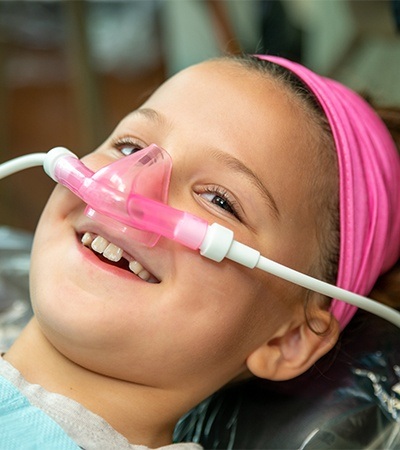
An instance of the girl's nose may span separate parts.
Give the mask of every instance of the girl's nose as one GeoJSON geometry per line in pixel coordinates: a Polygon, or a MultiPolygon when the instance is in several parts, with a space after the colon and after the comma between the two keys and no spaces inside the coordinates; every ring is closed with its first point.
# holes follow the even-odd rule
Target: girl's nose
{"type": "Polygon", "coordinates": [[[167,203],[169,185],[172,168],[172,160],[168,153],[163,149],[154,144],[150,146],[138,151],[131,155],[110,164],[97,171],[93,176],[93,180],[99,183],[105,184],[127,195],[132,194],[137,194],[163,203],[167,203]]]}
{"type": "Polygon", "coordinates": [[[141,223],[140,219],[135,221],[127,206],[132,203],[132,197],[143,197],[163,204],[167,203],[169,186],[172,168],[172,160],[167,152],[154,144],[147,147],[108,165],[93,174],[91,181],[96,187],[101,189],[104,196],[94,196],[87,201],[88,205],[87,213],[90,217],[106,226],[111,227],[149,246],[153,246],[158,241],[159,235],[145,229],[135,228],[125,226],[133,222],[141,223]]]}

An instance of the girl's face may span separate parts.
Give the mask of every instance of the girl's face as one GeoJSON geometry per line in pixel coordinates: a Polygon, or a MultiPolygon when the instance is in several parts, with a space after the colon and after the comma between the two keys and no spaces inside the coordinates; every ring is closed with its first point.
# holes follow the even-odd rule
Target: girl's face
{"type": "MultiPolygon", "coordinates": [[[[247,269],[231,261],[215,263],[176,243],[162,238],[154,248],[148,248],[86,218],[83,203],[63,187],[57,186],[45,209],[37,230],[32,257],[32,300],[37,318],[46,336],[61,353],[90,370],[128,381],[169,389],[190,385],[201,396],[246,372],[246,356],[289,322],[295,321],[304,313],[298,290],[288,283],[260,271],[247,269]],[[142,265],[158,282],[145,281],[128,270],[114,265],[80,242],[85,231],[104,237],[142,265]]],[[[174,161],[168,201],[171,206],[204,218],[210,223],[217,222],[233,230],[237,240],[261,251],[263,255],[298,270],[307,272],[317,253],[314,223],[315,214],[309,201],[316,133],[308,123],[300,107],[275,83],[232,62],[213,61],[200,64],[183,71],[162,85],[143,106],[126,117],[103,145],[83,159],[93,171],[153,142],[168,151],[174,161]]]]}

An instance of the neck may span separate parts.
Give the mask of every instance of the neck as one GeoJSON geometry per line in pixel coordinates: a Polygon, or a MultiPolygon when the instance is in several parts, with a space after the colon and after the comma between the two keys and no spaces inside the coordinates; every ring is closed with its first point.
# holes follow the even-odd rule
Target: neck
{"type": "Polygon", "coordinates": [[[61,394],[78,402],[107,421],[111,426],[128,439],[132,443],[145,445],[151,448],[163,446],[171,443],[173,430],[178,418],[194,405],[188,404],[181,392],[170,392],[154,387],[141,385],[105,376],[88,370],[68,359],[55,348],[51,344],[42,333],[35,317],[28,325],[23,332],[4,357],[9,362],[21,373],[28,382],[41,385],[44,389],[61,394]]]}

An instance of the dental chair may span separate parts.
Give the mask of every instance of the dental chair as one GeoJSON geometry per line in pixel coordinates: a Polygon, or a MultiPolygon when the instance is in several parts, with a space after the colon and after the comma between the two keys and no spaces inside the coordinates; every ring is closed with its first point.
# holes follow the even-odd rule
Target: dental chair
{"type": "Polygon", "coordinates": [[[228,387],[209,398],[184,417],[176,427],[175,441],[196,441],[208,449],[377,449],[400,449],[400,334],[397,327],[373,315],[359,310],[343,333],[336,347],[305,374],[291,381],[276,382],[254,379],[228,387]]]}

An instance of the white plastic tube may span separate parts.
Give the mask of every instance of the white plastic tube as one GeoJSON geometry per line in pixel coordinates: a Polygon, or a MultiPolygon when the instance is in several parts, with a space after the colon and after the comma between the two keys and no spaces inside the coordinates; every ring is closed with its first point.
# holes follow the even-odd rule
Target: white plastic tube
{"type": "Polygon", "coordinates": [[[1,164],[0,167],[0,180],[10,175],[26,169],[38,166],[42,166],[46,156],[46,153],[34,153],[32,154],[24,155],[13,159],[1,164]]]}
{"type": "Polygon", "coordinates": [[[256,266],[257,268],[303,287],[319,293],[331,298],[335,298],[355,306],[385,319],[400,328],[400,313],[396,310],[374,300],[335,286],[294,270],[261,256],[256,266]]]}
{"type": "Polygon", "coordinates": [[[218,262],[222,261],[225,257],[249,268],[257,268],[266,272],[320,294],[346,302],[385,319],[400,328],[400,313],[396,310],[371,299],[335,286],[302,273],[266,258],[254,249],[234,240],[234,236],[232,231],[218,224],[212,224],[208,229],[206,236],[200,248],[200,253],[204,256],[218,262]]]}

